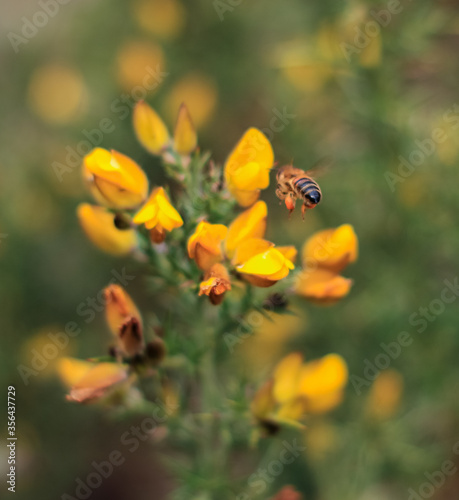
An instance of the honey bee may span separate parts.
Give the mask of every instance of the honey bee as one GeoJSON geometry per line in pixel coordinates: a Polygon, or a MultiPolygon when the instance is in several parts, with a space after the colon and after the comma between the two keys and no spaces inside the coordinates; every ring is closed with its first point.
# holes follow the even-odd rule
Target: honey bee
{"type": "Polygon", "coordinates": [[[306,171],[296,168],[292,165],[287,165],[280,168],[276,176],[277,182],[276,196],[281,200],[285,200],[285,204],[288,210],[292,213],[295,207],[295,203],[297,199],[303,200],[302,211],[303,220],[307,209],[312,209],[321,201],[322,193],[320,188],[316,181],[307,174],[311,171],[306,171]]]}

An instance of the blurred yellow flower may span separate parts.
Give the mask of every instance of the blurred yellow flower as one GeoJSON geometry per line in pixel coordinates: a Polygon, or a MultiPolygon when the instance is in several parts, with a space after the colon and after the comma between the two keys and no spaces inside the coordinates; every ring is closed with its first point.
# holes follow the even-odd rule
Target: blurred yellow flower
{"type": "Polygon", "coordinates": [[[231,289],[231,284],[229,275],[227,269],[221,263],[215,263],[207,270],[204,276],[204,281],[200,283],[200,287],[199,296],[206,295],[208,296],[212,304],[217,305],[223,301],[224,295],[227,291],[231,289]]]}
{"type": "Polygon", "coordinates": [[[28,91],[28,101],[33,112],[45,122],[52,124],[66,124],[77,120],[86,109],[87,101],[87,90],[81,74],[76,70],[70,67],[57,64],[48,64],[38,68],[33,74],[30,81],[28,91]]]}
{"type": "Polygon", "coordinates": [[[174,148],[180,155],[188,155],[196,149],[197,145],[197,133],[192,121],[190,114],[186,105],[182,104],[180,108],[174,133],[174,148]]]}
{"type": "Polygon", "coordinates": [[[172,89],[165,101],[165,110],[168,117],[173,121],[176,117],[179,109],[183,102],[186,104],[190,113],[193,118],[193,122],[197,129],[204,127],[210,120],[214,114],[217,102],[217,89],[215,83],[205,75],[198,73],[190,73],[181,79],[172,89]]]}
{"type": "Polygon", "coordinates": [[[258,199],[261,189],[266,189],[269,185],[269,175],[274,162],[274,154],[270,142],[262,132],[255,128],[251,128],[246,131],[233,150],[226,161],[224,169],[226,182],[229,190],[241,206],[250,206],[258,199]]]}
{"type": "Polygon", "coordinates": [[[165,240],[166,231],[170,231],[183,225],[183,221],[177,210],[173,207],[165,190],[161,187],[157,187],[152,192],[147,202],[134,217],[133,222],[136,224],[145,224],[145,227],[149,230],[152,241],[156,243],[160,243],[165,240]]]}
{"type": "Polygon", "coordinates": [[[320,414],[331,410],[341,403],[345,386],[348,380],[348,373],[347,366],[342,357],[336,354],[330,354],[309,363],[303,363],[303,356],[299,353],[292,353],[281,360],[276,367],[272,378],[257,392],[252,403],[252,412],[261,424],[278,424],[297,425],[305,413],[315,413],[320,414]]]}
{"type": "Polygon", "coordinates": [[[294,269],[293,263],[278,249],[274,248],[274,244],[268,241],[258,238],[251,238],[242,242],[237,248],[232,261],[235,266],[237,271],[242,274],[245,279],[252,284],[259,287],[268,287],[273,285],[278,281],[286,277],[290,270],[294,269]]]}
{"type": "Polygon", "coordinates": [[[339,272],[345,268],[350,263],[355,262],[358,256],[358,242],[357,237],[352,226],[347,223],[336,228],[319,231],[307,240],[303,247],[302,254],[302,258],[304,266],[318,267],[335,272],[339,272]]]}
{"type": "Polygon", "coordinates": [[[142,41],[133,40],[125,43],[118,52],[116,61],[118,81],[122,88],[138,99],[143,99],[148,92],[152,92],[159,87],[161,72],[165,70],[165,61],[163,52],[161,47],[155,43],[142,41]],[[134,92],[139,86],[143,95],[139,97],[134,92]]]}
{"type": "Polygon", "coordinates": [[[123,353],[129,356],[132,356],[140,352],[144,346],[142,318],[139,311],[131,298],[123,288],[116,284],[112,284],[104,289],[105,305],[105,314],[107,323],[111,331],[123,353]]]}
{"type": "Polygon", "coordinates": [[[343,277],[331,271],[324,269],[305,268],[296,276],[295,293],[309,300],[318,304],[327,305],[333,304],[348,294],[352,286],[352,280],[343,277]]]}
{"type": "Polygon", "coordinates": [[[83,177],[90,190],[94,197],[98,202],[111,208],[124,209],[134,208],[139,205],[146,199],[148,192],[148,180],[145,174],[138,164],[128,157],[114,150],[110,152],[102,148],[96,148],[84,157],[83,164],[83,177]]]}
{"type": "Polygon", "coordinates": [[[160,38],[168,40],[176,38],[182,31],[185,24],[186,16],[186,12],[182,3],[178,0],[136,0],[133,5],[133,11],[134,17],[139,26],[148,32],[160,38]]]}
{"type": "Polygon", "coordinates": [[[356,261],[358,254],[358,240],[352,225],[346,224],[337,228],[320,231],[316,233],[307,240],[302,249],[303,270],[297,276],[295,287],[296,293],[318,304],[327,305],[332,304],[344,297],[348,294],[352,285],[352,280],[343,277],[338,274],[349,264],[356,261]]]}
{"type": "Polygon", "coordinates": [[[402,375],[397,371],[393,369],[381,371],[372,386],[366,404],[366,411],[369,416],[378,419],[388,419],[395,415],[399,408],[401,400],[403,395],[404,383],[402,375]]]}
{"type": "Polygon", "coordinates": [[[198,225],[195,231],[189,238],[187,246],[189,257],[195,260],[199,268],[205,271],[209,269],[214,264],[223,260],[222,243],[225,240],[228,230],[226,226],[219,224],[211,224],[205,221],[201,221],[198,225]]]}
{"type": "Polygon", "coordinates": [[[134,108],[133,117],[133,124],[136,135],[139,141],[144,148],[151,153],[157,155],[169,144],[169,133],[165,124],[156,112],[144,101],[139,101],[134,108]]]}
{"type": "Polygon", "coordinates": [[[77,213],[79,221],[88,238],[92,241],[92,243],[105,252],[117,256],[126,255],[138,247],[138,243],[136,233],[133,229],[118,229],[115,225],[115,214],[102,207],[84,203],[77,206],[77,213]]]}
{"type": "Polygon", "coordinates": [[[68,400],[80,403],[84,403],[98,399],[108,394],[111,389],[118,384],[126,380],[128,376],[128,366],[115,363],[96,363],[84,361],[72,358],[61,358],[58,363],[57,370],[62,382],[70,388],[70,393],[66,396],[68,400]]]}

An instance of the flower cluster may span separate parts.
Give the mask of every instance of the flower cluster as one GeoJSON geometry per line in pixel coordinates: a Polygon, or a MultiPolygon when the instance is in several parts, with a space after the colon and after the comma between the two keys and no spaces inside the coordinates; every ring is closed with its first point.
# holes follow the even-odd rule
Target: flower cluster
{"type": "Polygon", "coordinates": [[[332,304],[348,294],[352,285],[352,280],[342,277],[339,273],[349,264],[355,261],[358,255],[358,241],[352,226],[347,224],[334,229],[321,231],[312,236],[305,244],[302,251],[303,270],[298,275],[295,289],[297,294],[305,297],[314,302],[322,304],[332,304]]]}
{"type": "MultiPolygon", "coordinates": [[[[197,375],[196,380],[186,392],[195,390],[200,384],[214,384],[215,369],[202,377],[201,373],[217,355],[218,335],[234,327],[253,310],[261,311],[277,297],[276,306],[262,314],[270,320],[283,312],[294,314],[297,309],[288,307],[287,294],[297,295],[321,304],[329,304],[342,298],[349,292],[352,281],[340,275],[341,271],[357,259],[357,238],[351,225],[346,225],[316,233],[307,240],[301,253],[302,269],[295,270],[296,246],[278,246],[265,238],[268,220],[268,206],[260,199],[261,191],[269,186],[275,156],[269,140],[257,129],[249,128],[237,143],[221,169],[210,160],[210,155],[199,150],[197,133],[187,107],[182,104],[172,136],[159,115],[146,102],[136,104],[133,115],[134,129],[139,142],[149,153],[160,157],[166,173],[174,182],[169,186],[151,186],[146,172],[131,158],[119,152],[96,148],[84,157],[82,172],[84,182],[97,204],[83,203],[76,208],[80,224],[90,240],[103,251],[118,256],[130,254],[141,262],[148,262],[158,283],[176,297],[175,306],[187,312],[187,332],[180,332],[180,327],[151,327],[126,291],[119,285],[111,284],[104,291],[106,321],[114,341],[108,355],[86,361],[64,358],[59,365],[60,376],[70,389],[68,399],[80,403],[97,400],[128,401],[123,396],[134,390],[134,384],[140,377],[153,376],[162,394],[173,377],[197,375]],[[277,285],[277,293],[262,297],[263,289],[277,285]],[[206,308],[204,297],[218,308],[206,308]],[[291,274],[296,278],[293,282],[285,279],[291,274]]],[[[328,354],[317,360],[304,363],[302,353],[294,352],[280,361],[270,377],[252,398],[243,397],[243,417],[254,423],[253,432],[268,435],[285,426],[301,428],[304,416],[330,411],[342,401],[348,375],[346,363],[339,354],[328,354]]],[[[182,412],[195,413],[197,401],[201,400],[207,412],[192,420],[201,421],[201,416],[216,414],[215,401],[209,407],[205,397],[219,391],[203,389],[201,395],[184,396],[182,412]]],[[[235,409],[225,408],[225,396],[218,406],[218,412],[227,412],[225,418],[218,418],[219,424],[231,421],[235,409]]],[[[299,498],[294,490],[285,487],[276,498],[299,498]]],[[[141,398],[142,384],[138,384],[137,398],[141,398]]],[[[144,394],[143,405],[148,404],[148,397],[144,394]]]]}
{"type": "Polygon", "coordinates": [[[343,391],[348,379],[348,373],[346,364],[342,357],[336,354],[330,354],[312,362],[304,363],[302,353],[292,353],[281,360],[275,368],[272,376],[261,388],[257,393],[252,404],[252,413],[262,426],[269,431],[275,430],[282,424],[297,426],[298,421],[307,413],[323,413],[331,410],[341,402],[343,395],[343,391]]]}

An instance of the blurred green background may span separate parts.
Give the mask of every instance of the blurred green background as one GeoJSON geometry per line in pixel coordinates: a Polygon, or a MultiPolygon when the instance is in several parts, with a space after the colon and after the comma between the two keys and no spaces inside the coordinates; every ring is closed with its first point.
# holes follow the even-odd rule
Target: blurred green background
{"type": "MultiPolygon", "coordinates": [[[[148,156],[136,141],[131,124],[131,109],[136,99],[145,97],[172,128],[180,102],[185,100],[198,127],[201,149],[210,149],[220,164],[248,126],[260,127],[271,140],[279,165],[291,162],[304,169],[331,155],[334,165],[319,179],[325,199],[303,222],[298,212],[288,221],[286,207],[280,207],[272,186],[261,195],[270,205],[268,236],[279,244],[301,244],[316,230],[352,223],[360,241],[360,259],[344,273],[356,282],[349,296],[329,310],[300,302],[308,319],[288,344],[279,328],[279,353],[297,347],[310,359],[335,351],[347,359],[351,374],[364,378],[364,369],[404,330],[414,339],[389,365],[396,375],[377,397],[368,383],[358,392],[350,382],[344,404],[332,414],[309,421],[306,434],[307,458],[288,467],[272,486],[292,483],[310,500],[404,500],[428,481],[424,473],[440,470],[445,460],[459,461],[452,448],[459,439],[459,339],[457,331],[458,302],[440,303],[444,281],[458,279],[459,234],[456,219],[458,213],[459,101],[459,12],[455,1],[354,2],[283,0],[193,0],[75,0],[66,2],[0,1],[0,104],[2,125],[0,129],[0,374],[4,384],[1,408],[5,416],[6,386],[13,383],[17,388],[18,476],[16,498],[57,498],[75,492],[76,477],[86,478],[92,462],[105,460],[131,422],[112,421],[96,408],[67,404],[51,360],[25,384],[18,373],[48,341],[47,333],[61,331],[70,320],[85,325],[76,308],[106,285],[115,269],[138,275],[129,290],[144,311],[151,307],[139,264],[106,256],[93,247],[77,226],[75,205],[89,198],[81,183],[78,155],[86,153],[84,141],[123,152],[141,163],[154,183],[164,180],[156,159],[148,156]],[[395,401],[386,417],[372,417],[376,406],[393,397],[395,401]],[[145,94],[141,86],[147,74],[161,75],[156,88],[145,94]],[[425,328],[413,324],[433,302],[425,328]],[[400,156],[414,163],[410,172],[400,167],[400,156]],[[103,119],[111,120],[110,133],[99,131],[103,119]],[[441,141],[431,139],[437,128],[442,130],[441,141]]],[[[91,499],[164,499],[174,488],[173,478],[156,457],[155,447],[144,443],[115,474],[92,493],[91,499]]],[[[109,340],[101,313],[61,353],[84,357],[105,352],[109,340]]],[[[441,488],[423,490],[430,498],[451,499],[459,494],[459,474],[452,474],[441,488]]],[[[1,474],[6,474],[7,448],[2,445],[0,457],[1,474]]],[[[259,370],[268,370],[273,362],[267,354],[259,370]]],[[[6,436],[6,419],[2,419],[2,436],[6,436]]]]}

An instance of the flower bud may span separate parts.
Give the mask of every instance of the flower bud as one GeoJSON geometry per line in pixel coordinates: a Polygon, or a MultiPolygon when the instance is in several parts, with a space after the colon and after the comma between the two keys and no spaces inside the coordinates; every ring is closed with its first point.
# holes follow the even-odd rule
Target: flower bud
{"type": "Polygon", "coordinates": [[[142,320],[139,311],[130,297],[120,285],[112,284],[105,289],[104,292],[106,303],[106,308],[105,310],[107,323],[112,333],[117,340],[119,346],[125,355],[132,356],[142,351],[144,346],[142,320]]]}
{"type": "Polygon", "coordinates": [[[212,304],[218,305],[223,301],[224,295],[227,291],[231,289],[231,284],[228,272],[222,264],[216,263],[205,273],[203,282],[201,282],[200,287],[199,296],[206,295],[208,296],[212,304]]]}
{"type": "Polygon", "coordinates": [[[197,145],[197,133],[190,116],[188,109],[185,104],[182,104],[180,108],[174,134],[174,148],[180,155],[188,155],[196,149],[197,145]]]}
{"type": "Polygon", "coordinates": [[[149,152],[155,155],[160,154],[162,150],[166,147],[169,142],[169,134],[166,126],[157,113],[144,101],[139,101],[134,108],[133,119],[134,129],[138,139],[142,146],[149,152]]]}

